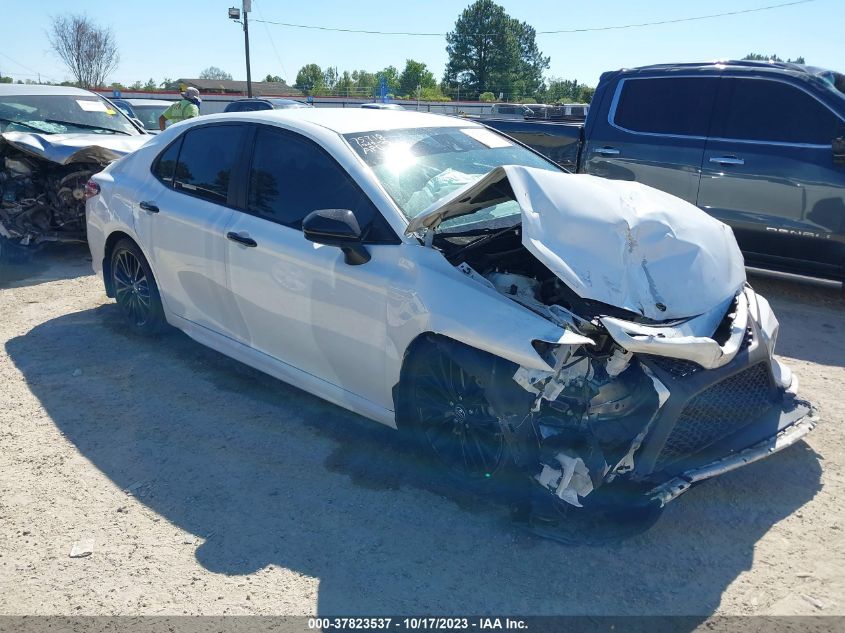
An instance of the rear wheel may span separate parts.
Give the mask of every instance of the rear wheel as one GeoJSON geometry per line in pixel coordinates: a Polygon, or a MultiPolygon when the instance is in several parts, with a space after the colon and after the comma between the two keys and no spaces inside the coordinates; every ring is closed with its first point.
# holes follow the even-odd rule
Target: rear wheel
{"type": "Polygon", "coordinates": [[[110,273],[116,301],[122,312],[125,320],[133,332],[143,335],[153,335],[159,333],[165,325],[163,310],[157,286],[148,263],[135,242],[125,239],[117,243],[112,252],[110,262],[110,273]]]}
{"type": "Polygon", "coordinates": [[[416,351],[410,360],[406,378],[407,409],[411,430],[418,442],[452,476],[465,483],[479,483],[491,478],[508,464],[510,452],[499,420],[486,398],[483,389],[472,375],[436,345],[430,344],[416,351]]]}

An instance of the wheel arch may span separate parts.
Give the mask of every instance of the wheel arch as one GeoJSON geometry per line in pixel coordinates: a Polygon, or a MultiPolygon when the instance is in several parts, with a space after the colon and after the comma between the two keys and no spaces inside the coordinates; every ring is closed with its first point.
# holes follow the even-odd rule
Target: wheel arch
{"type": "Polygon", "coordinates": [[[512,361],[485,350],[480,349],[464,341],[432,331],[425,331],[416,336],[406,347],[404,352],[398,382],[391,388],[396,415],[396,426],[401,429],[405,419],[407,425],[411,412],[408,407],[408,388],[411,380],[412,362],[415,356],[433,348],[448,355],[478,380],[485,392],[491,405],[503,415],[509,415],[527,412],[533,402],[533,396],[518,385],[512,378],[519,365],[512,361]]]}
{"type": "Polygon", "coordinates": [[[107,296],[111,298],[115,296],[111,270],[111,257],[113,249],[122,239],[126,239],[132,242],[142,253],[149,263],[149,259],[146,255],[141,247],[133,236],[121,230],[115,230],[109,234],[105,242],[104,246],[102,267],[103,275],[103,280],[107,296]]]}

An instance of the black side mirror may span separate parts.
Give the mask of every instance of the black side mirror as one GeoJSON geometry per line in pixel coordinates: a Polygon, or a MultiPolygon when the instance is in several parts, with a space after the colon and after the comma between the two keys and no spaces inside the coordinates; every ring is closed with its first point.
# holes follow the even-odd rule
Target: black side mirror
{"type": "Polygon", "coordinates": [[[835,164],[845,164],[845,137],[840,137],[833,140],[832,145],[833,160],[835,164]]]}
{"type": "Polygon", "coordinates": [[[370,261],[370,254],[362,243],[362,233],[357,219],[352,211],[348,209],[320,209],[312,212],[303,219],[302,228],[305,239],[322,245],[339,247],[343,251],[346,263],[350,265],[359,265],[370,261]]]}

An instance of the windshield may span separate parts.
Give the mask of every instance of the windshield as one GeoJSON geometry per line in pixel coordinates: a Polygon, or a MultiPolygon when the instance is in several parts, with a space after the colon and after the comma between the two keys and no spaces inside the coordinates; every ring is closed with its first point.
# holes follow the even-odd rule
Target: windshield
{"type": "MultiPolygon", "coordinates": [[[[456,189],[477,181],[492,169],[504,165],[519,165],[561,172],[559,167],[491,130],[479,127],[435,127],[373,131],[344,135],[347,142],[367,164],[403,213],[409,220],[456,189]]],[[[486,208],[473,214],[452,219],[440,225],[441,229],[478,223],[521,213],[515,200],[486,208]]]]}
{"type": "Polygon", "coordinates": [[[156,104],[146,105],[136,105],[132,106],[137,117],[142,123],[145,128],[149,130],[159,130],[159,125],[158,120],[161,114],[170,106],[169,101],[160,105],[156,104]]]}
{"type": "Polygon", "coordinates": [[[95,95],[2,95],[0,99],[0,132],[22,131],[49,134],[82,133],[137,135],[138,131],[121,111],[105,100],[95,95]]]}

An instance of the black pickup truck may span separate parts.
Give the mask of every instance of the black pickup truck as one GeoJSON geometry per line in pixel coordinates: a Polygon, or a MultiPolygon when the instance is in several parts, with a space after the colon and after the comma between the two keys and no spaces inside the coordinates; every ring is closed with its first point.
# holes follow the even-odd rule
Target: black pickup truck
{"type": "Polygon", "coordinates": [[[750,266],[845,281],[845,76],[832,71],[787,63],[732,61],[715,63],[658,65],[603,73],[584,124],[489,119],[482,122],[539,151],[570,170],[608,178],[638,181],[681,197],[731,226],[750,266]]]}

